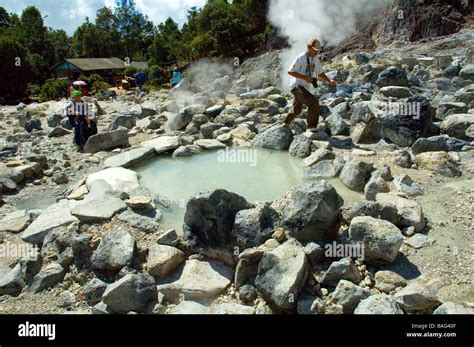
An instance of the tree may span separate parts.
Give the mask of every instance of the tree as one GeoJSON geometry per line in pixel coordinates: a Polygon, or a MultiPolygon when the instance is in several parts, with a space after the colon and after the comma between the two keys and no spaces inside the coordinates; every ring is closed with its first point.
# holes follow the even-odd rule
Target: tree
{"type": "Polygon", "coordinates": [[[151,44],[155,30],[152,22],[135,8],[135,4],[133,0],[121,0],[115,10],[115,15],[118,25],[118,30],[122,37],[127,57],[132,57],[135,52],[140,52],[145,55],[147,47],[151,44]]]}

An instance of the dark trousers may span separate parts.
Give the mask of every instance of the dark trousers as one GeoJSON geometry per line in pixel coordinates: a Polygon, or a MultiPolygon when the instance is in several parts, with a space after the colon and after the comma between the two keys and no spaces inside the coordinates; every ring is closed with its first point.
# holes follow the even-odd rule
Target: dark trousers
{"type": "Polygon", "coordinates": [[[293,106],[293,112],[289,113],[285,118],[284,123],[289,124],[301,113],[303,105],[306,105],[308,108],[308,116],[307,118],[308,128],[316,128],[318,124],[320,112],[320,107],[318,98],[314,95],[309,92],[306,88],[300,86],[295,88],[291,91],[294,97],[293,106]]]}

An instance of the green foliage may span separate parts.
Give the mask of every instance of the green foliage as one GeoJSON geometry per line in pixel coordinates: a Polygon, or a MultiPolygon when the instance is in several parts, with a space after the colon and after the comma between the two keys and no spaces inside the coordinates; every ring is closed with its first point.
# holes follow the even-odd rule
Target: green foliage
{"type": "MultiPolygon", "coordinates": [[[[147,72],[150,84],[155,85],[169,82],[172,65],[184,66],[194,60],[206,57],[237,57],[242,58],[253,55],[256,49],[267,40],[270,32],[266,16],[268,0],[208,0],[201,9],[191,8],[187,15],[187,21],[180,30],[176,22],[169,18],[155,27],[148,17],[137,10],[134,0],[118,0],[114,8],[102,7],[97,12],[95,22],[91,22],[86,18],[85,22],[77,28],[72,37],[68,37],[65,31],[48,28],[44,25],[43,16],[35,6],[27,6],[20,15],[8,13],[4,8],[0,7],[0,50],[3,59],[0,68],[0,98],[4,97],[22,98],[27,91],[38,92],[37,88],[32,87],[28,88],[28,84],[42,86],[40,94],[44,96],[55,95],[53,84],[44,82],[51,78],[54,71],[53,67],[67,58],[96,58],[117,57],[123,59],[128,58],[132,61],[147,61],[151,67],[147,72]]],[[[97,79],[88,84],[93,88],[96,82],[98,87],[104,81],[97,79]]],[[[132,74],[133,69],[127,69],[127,74],[132,74]]],[[[89,80],[91,76],[83,78],[89,80]]]]}
{"type": "Polygon", "coordinates": [[[151,85],[159,85],[170,82],[169,81],[169,71],[168,71],[157,65],[153,65],[149,68],[148,77],[148,83],[151,85]]]}
{"type": "Polygon", "coordinates": [[[125,70],[124,72],[125,76],[132,77],[137,73],[137,69],[133,66],[128,66],[125,70]]]}
{"type": "Polygon", "coordinates": [[[39,97],[41,102],[55,99],[59,99],[63,97],[67,96],[67,92],[69,85],[69,81],[65,79],[57,79],[53,80],[47,81],[42,85],[39,97]]]}

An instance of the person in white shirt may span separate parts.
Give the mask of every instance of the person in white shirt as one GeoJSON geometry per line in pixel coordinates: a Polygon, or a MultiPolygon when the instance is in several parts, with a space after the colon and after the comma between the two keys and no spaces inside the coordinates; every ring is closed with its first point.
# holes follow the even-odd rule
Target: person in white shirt
{"type": "Polygon", "coordinates": [[[288,125],[299,115],[304,104],[308,107],[307,127],[309,131],[316,131],[320,113],[319,98],[310,92],[312,85],[316,87],[318,77],[326,81],[332,86],[337,86],[337,82],[329,77],[325,74],[318,57],[321,47],[319,40],[315,39],[310,39],[307,45],[307,51],[298,55],[287,72],[291,76],[290,83],[290,89],[294,97],[293,106],[293,111],[286,116],[283,122],[288,125]]]}

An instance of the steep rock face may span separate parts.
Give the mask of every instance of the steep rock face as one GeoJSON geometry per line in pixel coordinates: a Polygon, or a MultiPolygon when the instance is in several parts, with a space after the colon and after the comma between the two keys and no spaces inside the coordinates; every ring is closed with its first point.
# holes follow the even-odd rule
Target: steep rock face
{"type": "Polygon", "coordinates": [[[348,51],[356,51],[373,50],[380,43],[389,43],[396,40],[407,41],[417,41],[456,33],[465,26],[469,15],[474,9],[473,1],[453,0],[427,0],[423,1],[403,0],[394,0],[374,13],[366,14],[366,17],[375,18],[374,20],[363,19],[358,21],[358,33],[348,38],[327,54],[332,57],[348,51]]]}
{"type": "Polygon", "coordinates": [[[377,34],[381,42],[387,42],[395,40],[406,39],[410,41],[417,41],[423,39],[447,35],[454,33],[460,30],[465,22],[464,15],[468,14],[473,5],[469,5],[469,1],[455,0],[451,1],[439,0],[427,0],[422,3],[410,0],[396,0],[392,6],[386,10],[385,19],[381,24],[377,34]]]}

